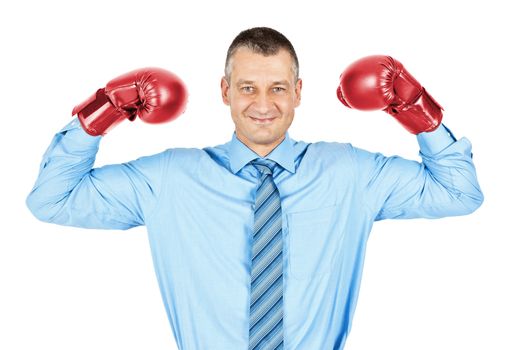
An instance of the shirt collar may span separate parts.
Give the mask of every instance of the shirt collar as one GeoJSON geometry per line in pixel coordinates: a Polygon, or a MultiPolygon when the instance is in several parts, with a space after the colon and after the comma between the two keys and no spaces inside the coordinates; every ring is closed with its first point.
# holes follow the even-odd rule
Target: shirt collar
{"type": "MultiPolygon", "coordinates": [[[[238,139],[235,130],[234,132],[228,146],[228,152],[230,163],[230,169],[235,174],[248,163],[253,160],[261,157],[238,139]]],[[[289,135],[286,131],[284,140],[271,151],[264,159],[270,159],[276,162],[282,167],[292,173],[295,173],[294,149],[291,137],[290,139],[289,135]]]]}

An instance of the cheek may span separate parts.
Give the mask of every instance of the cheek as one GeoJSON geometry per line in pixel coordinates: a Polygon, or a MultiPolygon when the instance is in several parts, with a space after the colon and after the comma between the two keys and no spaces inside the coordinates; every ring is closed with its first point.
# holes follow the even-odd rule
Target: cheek
{"type": "Polygon", "coordinates": [[[231,108],[237,113],[235,114],[241,113],[246,110],[250,106],[251,102],[251,99],[244,97],[238,96],[240,97],[237,97],[231,101],[231,108]]]}
{"type": "Polygon", "coordinates": [[[289,114],[293,112],[294,106],[293,100],[290,98],[283,98],[282,100],[281,98],[277,104],[282,112],[282,113],[286,113],[289,114]]]}

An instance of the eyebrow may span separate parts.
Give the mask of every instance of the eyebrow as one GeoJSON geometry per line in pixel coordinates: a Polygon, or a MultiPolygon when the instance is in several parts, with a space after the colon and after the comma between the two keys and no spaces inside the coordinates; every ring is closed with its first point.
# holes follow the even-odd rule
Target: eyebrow
{"type": "Polygon", "coordinates": [[[288,81],[282,80],[284,81],[277,81],[273,82],[273,85],[283,85],[287,86],[289,85],[288,81]]]}
{"type": "MultiPolygon", "coordinates": [[[[255,82],[250,80],[244,80],[242,79],[238,81],[236,85],[238,86],[246,84],[250,84],[251,85],[255,84],[255,82]]],[[[274,85],[282,85],[289,86],[289,83],[285,80],[281,80],[283,81],[275,81],[271,84],[274,85]]]]}

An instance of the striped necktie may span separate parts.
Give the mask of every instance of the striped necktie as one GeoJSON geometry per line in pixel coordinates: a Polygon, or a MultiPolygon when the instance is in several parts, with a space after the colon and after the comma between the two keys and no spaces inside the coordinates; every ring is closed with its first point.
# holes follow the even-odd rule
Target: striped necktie
{"type": "Polygon", "coordinates": [[[265,159],[257,159],[251,162],[257,169],[261,175],[256,194],[255,205],[252,252],[251,285],[250,321],[249,338],[249,350],[271,350],[284,348],[283,339],[283,268],[281,204],[278,190],[273,180],[273,171],[276,166],[275,162],[265,159]]]}

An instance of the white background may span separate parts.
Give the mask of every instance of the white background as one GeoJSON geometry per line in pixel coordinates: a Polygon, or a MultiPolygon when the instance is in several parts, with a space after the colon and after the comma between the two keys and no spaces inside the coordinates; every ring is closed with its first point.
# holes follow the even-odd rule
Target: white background
{"type": "Polygon", "coordinates": [[[144,227],[123,231],[87,230],[42,223],[32,216],[24,202],[36,179],[40,160],[54,133],[71,120],[71,109],[116,75],[144,66],[161,66],[178,74],[186,83],[191,94],[185,115],[170,124],[123,123],[103,139],[95,166],[125,161],[173,147],[204,147],[229,141],[234,127],[227,107],[222,104],[219,87],[226,51],[233,38],[242,30],[256,26],[270,26],[284,33],[294,45],[300,60],[300,75],[303,79],[303,98],[289,133],[294,140],[348,142],[365,149],[419,160],[416,139],[385,113],[352,111],[340,105],[335,93],[341,71],[353,61],[368,54],[389,54],[401,61],[445,109],[444,122],[459,138],[465,136],[473,143],[474,160],[486,202],[473,215],[435,220],[386,221],[375,224],[369,243],[360,298],[346,349],[525,349],[525,254],[522,159],[525,149],[522,142],[525,69],[523,12],[510,1],[479,2],[441,1],[346,1],[336,4],[328,1],[290,4],[286,1],[88,1],[22,1],[0,6],[2,127],[1,146],[2,226],[0,236],[0,349],[176,349],[160,297],[144,227]]]}

